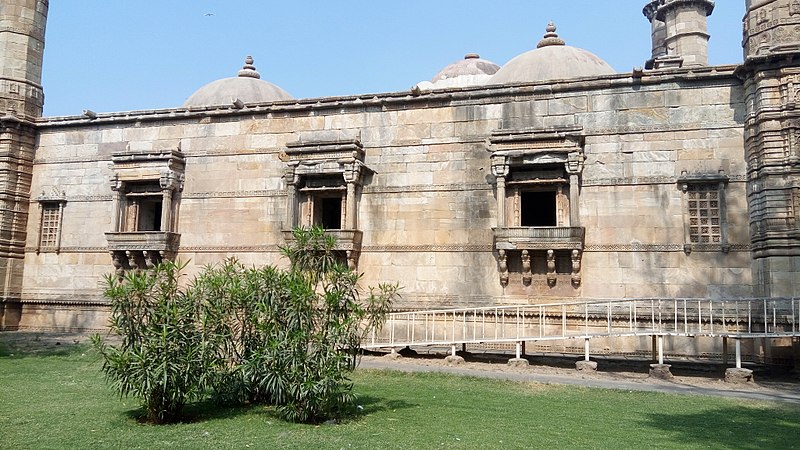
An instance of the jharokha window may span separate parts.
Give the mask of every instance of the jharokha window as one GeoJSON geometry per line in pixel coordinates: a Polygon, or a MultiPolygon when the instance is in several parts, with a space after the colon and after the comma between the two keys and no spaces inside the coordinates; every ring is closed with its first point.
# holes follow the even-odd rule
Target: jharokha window
{"type": "Polygon", "coordinates": [[[352,268],[356,268],[361,246],[363,232],[359,228],[358,214],[360,193],[365,177],[372,171],[363,164],[365,152],[359,139],[330,141],[313,139],[288,143],[281,157],[287,163],[284,178],[286,183],[287,197],[284,237],[287,241],[293,239],[292,228],[298,226],[306,227],[315,226],[321,227],[338,242],[336,249],[352,268]]]}
{"type": "MultiPolygon", "coordinates": [[[[507,288],[512,278],[520,280],[523,285],[529,285],[535,280],[545,281],[552,288],[558,284],[559,277],[576,288],[581,284],[580,268],[586,228],[581,227],[579,209],[580,180],[584,162],[583,141],[579,128],[559,130],[498,130],[492,133],[486,149],[491,153],[492,174],[495,179],[495,197],[497,201],[497,226],[493,228],[500,284],[507,288]]],[[[570,295],[578,291],[563,288],[558,295],[570,295]]]]}
{"type": "Polygon", "coordinates": [[[111,178],[112,201],[111,230],[105,234],[113,264],[120,276],[127,270],[150,268],[164,260],[173,260],[179,248],[180,235],[177,231],[179,207],[184,180],[185,158],[180,148],[148,151],[126,151],[112,154],[112,166],[113,174],[111,178]]]}

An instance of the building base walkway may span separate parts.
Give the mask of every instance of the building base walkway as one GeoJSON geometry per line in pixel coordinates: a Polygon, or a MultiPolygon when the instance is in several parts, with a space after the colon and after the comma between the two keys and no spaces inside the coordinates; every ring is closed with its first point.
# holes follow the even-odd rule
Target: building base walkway
{"type": "Polygon", "coordinates": [[[549,366],[534,366],[519,368],[485,362],[469,362],[453,366],[447,364],[443,359],[407,358],[392,359],[379,356],[363,356],[360,362],[358,370],[392,370],[406,372],[436,372],[462,376],[469,376],[523,382],[529,382],[620,390],[657,392],[670,394],[703,395],[726,397],[757,401],[782,402],[800,404],[800,383],[787,381],[772,381],[732,385],[710,376],[675,377],[669,381],[650,378],[645,373],[627,372],[579,372],[574,370],[556,368],[549,366]]]}

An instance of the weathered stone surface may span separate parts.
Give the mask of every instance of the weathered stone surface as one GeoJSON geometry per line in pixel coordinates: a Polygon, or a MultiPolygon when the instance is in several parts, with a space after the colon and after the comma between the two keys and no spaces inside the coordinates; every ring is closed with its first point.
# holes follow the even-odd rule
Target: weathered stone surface
{"type": "Polygon", "coordinates": [[[754,382],[753,371],[749,369],[739,368],[727,368],[725,374],[725,382],[728,383],[737,384],[750,383],[754,382]]]}
{"type": "Polygon", "coordinates": [[[667,364],[650,364],[649,377],[664,380],[669,380],[673,379],[673,375],[670,370],[671,365],[667,364]]]}
{"type": "Polygon", "coordinates": [[[511,367],[520,368],[528,367],[530,364],[529,360],[524,358],[513,358],[508,360],[507,364],[511,367]]]}
{"type": "Polygon", "coordinates": [[[462,364],[466,361],[464,359],[462,356],[454,355],[448,355],[445,359],[446,363],[451,366],[454,366],[462,364]]]}
{"type": "Polygon", "coordinates": [[[577,360],[575,366],[576,364],[576,370],[581,371],[596,371],[597,369],[598,363],[595,361],[577,360]]]}

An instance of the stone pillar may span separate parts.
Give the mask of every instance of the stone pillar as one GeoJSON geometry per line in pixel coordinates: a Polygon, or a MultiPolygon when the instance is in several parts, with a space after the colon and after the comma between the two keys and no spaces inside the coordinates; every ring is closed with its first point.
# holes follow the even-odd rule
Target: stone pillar
{"type": "Polygon", "coordinates": [[[497,228],[505,228],[509,225],[507,224],[506,197],[506,178],[509,172],[509,168],[504,157],[495,157],[492,161],[492,172],[495,177],[496,181],[497,211],[497,228]]]}
{"type": "Polygon", "coordinates": [[[579,179],[578,174],[570,174],[569,197],[569,202],[570,206],[569,211],[570,223],[569,227],[580,227],[579,200],[579,179]]]}
{"type": "Polygon", "coordinates": [[[497,186],[497,203],[498,207],[497,220],[497,228],[506,228],[506,212],[505,208],[506,192],[506,180],[504,176],[496,178],[497,186]]]}
{"type": "MultiPolygon", "coordinates": [[[[10,3],[4,0],[0,17],[0,183],[3,187],[0,197],[0,303],[18,301],[21,297],[27,225],[35,144],[37,133],[34,122],[41,115],[44,97],[41,84],[42,62],[46,21],[49,4],[47,0],[16,0],[10,3]]],[[[1,314],[0,319],[0,329],[15,328],[20,317],[14,314],[10,315],[1,314]]]]}
{"type": "Polygon", "coordinates": [[[294,167],[290,167],[284,175],[287,186],[286,220],[285,229],[292,229],[299,224],[298,219],[297,183],[299,182],[299,177],[296,176],[294,172],[294,167]]]}
{"type": "Polygon", "coordinates": [[[356,183],[351,181],[347,183],[347,192],[345,214],[345,224],[344,229],[351,230],[357,229],[356,216],[357,218],[356,209],[356,183]]]}
{"type": "Polygon", "coordinates": [[[358,223],[357,204],[357,188],[361,181],[362,168],[357,161],[350,166],[346,168],[343,175],[347,186],[345,208],[345,218],[344,229],[351,230],[357,229],[358,223]]]}
{"type": "Polygon", "coordinates": [[[667,56],[676,56],[683,59],[683,66],[708,66],[708,46],[709,36],[707,26],[707,18],[713,11],[715,3],[711,0],[665,0],[656,8],[654,20],[663,22],[665,31],[664,44],[667,56]]]}
{"type": "Polygon", "coordinates": [[[122,231],[121,225],[122,217],[122,202],[123,204],[122,195],[122,185],[114,176],[111,180],[112,198],[112,232],[118,232],[122,231]]]}
{"type": "Polygon", "coordinates": [[[173,195],[173,191],[171,187],[167,187],[167,188],[163,190],[162,211],[160,231],[164,232],[168,232],[173,231],[171,226],[172,222],[172,211],[173,195]]]}
{"type": "Polygon", "coordinates": [[[570,179],[569,191],[570,213],[570,227],[580,227],[580,208],[579,203],[580,179],[580,175],[582,171],[585,158],[583,154],[578,152],[573,152],[568,155],[568,159],[565,165],[565,169],[570,179]]]}

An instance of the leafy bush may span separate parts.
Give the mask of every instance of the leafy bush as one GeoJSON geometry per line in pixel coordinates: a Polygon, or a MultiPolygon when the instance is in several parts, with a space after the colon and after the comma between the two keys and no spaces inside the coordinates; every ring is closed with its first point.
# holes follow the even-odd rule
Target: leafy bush
{"type": "Polygon", "coordinates": [[[217,397],[226,400],[273,403],[281,416],[288,420],[300,422],[314,422],[340,416],[354,398],[348,375],[355,367],[361,339],[373,328],[381,326],[398,290],[397,285],[383,285],[371,290],[366,300],[362,301],[357,284],[360,277],[337,259],[334,240],[320,228],[295,229],[293,242],[281,249],[290,262],[289,270],[279,270],[273,267],[247,268],[233,260],[208,268],[197,278],[193,290],[204,310],[204,329],[217,341],[216,352],[221,364],[217,372],[215,387],[217,397]]]}
{"type": "Polygon", "coordinates": [[[151,423],[176,421],[184,404],[210,391],[220,400],[228,402],[273,404],[284,419],[299,422],[317,422],[341,416],[354,399],[348,374],[355,368],[361,340],[370,331],[381,326],[399,290],[398,285],[383,284],[369,290],[369,295],[363,300],[358,286],[359,276],[340,261],[335,249],[336,242],[320,228],[294,230],[294,241],[281,249],[290,262],[289,269],[246,267],[234,259],[205,268],[185,290],[178,287],[178,276],[182,266],[167,261],[151,271],[129,272],[122,280],[109,275],[105,294],[112,303],[111,332],[122,338],[120,346],[110,345],[97,336],[93,340],[105,359],[103,370],[120,395],[131,395],[141,399],[151,423]]]}
{"type": "Polygon", "coordinates": [[[111,300],[110,332],[122,339],[118,345],[109,344],[98,335],[93,336],[93,342],[104,358],[102,369],[115,390],[122,396],[134,396],[141,400],[146,411],[148,421],[155,423],[167,423],[177,420],[184,405],[202,395],[212,365],[203,336],[197,326],[198,311],[194,302],[178,285],[180,272],[184,266],[171,262],[166,262],[149,271],[130,271],[121,280],[115,275],[106,276],[105,296],[111,300]]]}

